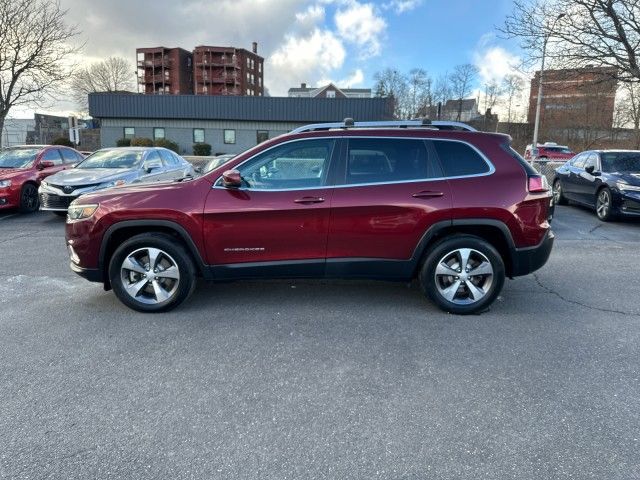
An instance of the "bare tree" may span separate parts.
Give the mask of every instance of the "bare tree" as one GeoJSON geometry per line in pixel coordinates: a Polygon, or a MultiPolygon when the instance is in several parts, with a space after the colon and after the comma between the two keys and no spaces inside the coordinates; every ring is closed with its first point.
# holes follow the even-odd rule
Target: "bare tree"
{"type": "Polygon", "coordinates": [[[551,39],[546,55],[549,60],[566,68],[573,68],[589,66],[611,68],[611,75],[622,81],[640,80],[640,1],[634,0],[514,0],[514,9],[500,29],[507,37],[519,39],[523,48],[529,51],[529,57],[533,61],[540,59],[544,44],[551,39]]]}
{"type": "Polygon", "coordinates": [[[407,92],[405,100],[404,115],[409,118],[415,118],[421,112],[426,112],[427,108],[431,106],[433,102],[432,85],[432,81],[426,71],[419,68],[415,68],[410,71],[407,80],[407,92]]]}
{"type": "Polygon", "coordinates": [[[374,74],[374,95],[377,97],[392,97],[394,102],[394,116],[400,119],[403,115],[403,108],[407,91],[407,78],[400,72],[392,68],[388,68],[374,74]]]}
{"type": "Polygon", "coordinates": [[[59,2],[49,0],[0,0],[0,132],[8,114],[13,107],[24,105],[40,105],[46,100],[68,79],[70,71],[70,58],[73,53],[78,49],[69,43],[79,33],[76,27],[67,25],[64,20],[66,10],[61,10],[59,2]]]}
{"type": "Polygon", "coordinates": [[[461,118],[463,101],[472,91],[478,72],[477,67],[471,64],[463,64],[455,67],[453,73],[449,76],[449,80],[454,98],[458,101],[457,115],[456,120],[460,122],[461,118]]]}
{"type": "Polygon", "coordinates": [[[485,113],[490,109],[494,108],[498,102],[499,98],[502,94],[502,89],[500,85],[494,79],[484,84],[484,107],[485,113]]]}
{"type": "Polygon", "coordinates": [[[440,103],[443,105],[452,98],[452,93],[451,86],[448,73],[445,73],[437,78],[434,87],[433,97],[434,103],[440,103]]]}
{"type": "Polygon", "coordinates": [[[121,57],[110,57],[105,60],[83,68],[76,72],[71,82],[71,86],[73,97],[80,107],[86,109],[88,100],[88,94],[98,92],[112,92],[133,90],[134,86],[133,78],[134,70],[130,63],[125,59],[121,57]]]}
{"type": "Polygon", "coordinates": [[[505,76],[502,82],[502,91],[506,97],[507,105],[507,122],[512,123],[513,102],[522,92],[525,86],[525,81],[519,76],[514,74],[510,74],[505,76]]]}
{"type": "Polygon", "coordinates": [[[616,112],[619,116],[616,123],[627,125],[632,125],[634,132],[634,148],[640,149],[640,82],[633,83],[630,82],[621,84],[621,98],[616,112]]]}

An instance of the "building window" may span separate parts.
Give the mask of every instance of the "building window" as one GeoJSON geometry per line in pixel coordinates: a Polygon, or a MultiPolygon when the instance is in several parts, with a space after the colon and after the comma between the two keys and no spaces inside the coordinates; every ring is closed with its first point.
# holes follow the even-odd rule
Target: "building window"
{"type": "Polygon", "coordinates": [[[251,78],[250,83],[253,85],[255,82],[255,78],[253,74],[251,74],[251,78]]]}
{"type": "Polygon", "coordinates": [[[135,137],[135,128],[133,127],[124,127],[124,138],[130,139],[134,137],[135,137]]]}
{"type": "Polygon", "coordinates": [[[249,84],[250,82],[250,74],[248,71],[246,74],[246,79],[249,84]]]}
{"type": "Polygon", "coordinates": [[[193,142],[196,143],[204,143],[205,141],[205,131],[206,130],[197,128],[198,129],[193,129],[193,142]]]}
{"type": "Polygon", "coordinates": [[[162,127],[157,127],[153,129],[153,136],[154,140],[163,139],[165,138],[165,129],[162,127]]]}
{"type": "Polygon", "coordinates": [[[336,93],[335,90],[327,90],[326,93],[326,98],[334,98],[336,97],[336,93]]]}
{"type": "Polygon", "coordinates": [[[268,131],[260,130],[258,130],[257,133],[257,144],[259,144],[267,140],[268,140],[269,136],[268,131]]]}
{"type": "Polygon", "coordinates": [[[224,132],[224,143],[227,144],[235,144],[236,142],[236,131],[232,129],[225,129],[224,132]]]}
{"type": "Polygon", "coordinates": [[[261,87],[262,87],[262,78],[260,77],[258,77],[258,86],[261,87]]]}
{"type": "Polygon", "coordinates": [[[251,68],[251,65],[250,60],[251,59],[247,58],[247,68],[251,68]]]}
{"type": "Polygon", "coordinates": [[[262,62],[259,62],[258,65],[258,72],[261,73],[262,71],[262,62]]]}
{"type": "Polygon", "coordinates": [[[251,93],[250,89],[247,88],[246,90],[246,94],[247,96],[251,95],[251,93]]]}

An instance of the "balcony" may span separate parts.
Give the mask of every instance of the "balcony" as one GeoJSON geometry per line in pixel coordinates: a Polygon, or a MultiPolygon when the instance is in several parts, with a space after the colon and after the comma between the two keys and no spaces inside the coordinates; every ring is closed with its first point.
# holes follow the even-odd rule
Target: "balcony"
{"type": "Polygon", "coordinates": [[[160,58],[154,59],[147,59],[137,62],[138,68],[154,68],[159,67],[172,68],[172,60],[165,57],[164,59],[160,58]]]}

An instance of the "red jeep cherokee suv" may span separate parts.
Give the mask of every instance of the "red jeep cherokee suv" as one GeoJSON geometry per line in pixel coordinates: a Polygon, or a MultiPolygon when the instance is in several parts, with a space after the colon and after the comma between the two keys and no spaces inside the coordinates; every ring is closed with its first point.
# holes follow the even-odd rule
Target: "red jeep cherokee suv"
{"type": "Polygon", "coordinates": [[[423,290],[442,310],[465,315],[486,309],[500,293],[505,277],[525,275],[541,267],[548,260],[554,239],[548,222],[550,193],[545,181],[511,149],[508,135],[450,130],[443,122],[437,127],[418,121],[382,123],[344,123],[311,125],[262,143],[199,178],[172,183],[119,187],[82,197],[71,204],[65,229],[72,270],[92,281],[101,282],[129,307],[142,311],[165,311],[182,303],[193,291],[196,276],[217,280],[264,277],[294,278],[307,277],[357,278],[405,281],[418,277],[423,290]]]}

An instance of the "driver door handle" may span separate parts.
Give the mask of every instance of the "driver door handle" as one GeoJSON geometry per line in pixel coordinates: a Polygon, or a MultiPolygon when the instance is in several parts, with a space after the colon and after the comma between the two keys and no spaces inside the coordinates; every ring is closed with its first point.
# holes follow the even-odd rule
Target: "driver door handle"
{"type": "Polygon", "coordinates": [[[443,192],[435,191],[423,191],[412,194],[412,197],[417,198],[432,198],[441,197],[444,195],[443,192]]]}
{"type": "Polygon", "coordinates": [[[304,204],[310,204],[321,203],[325,201],[326,200],[322,197],[304,197],[294,200],[295,203],[304,204]]]}

